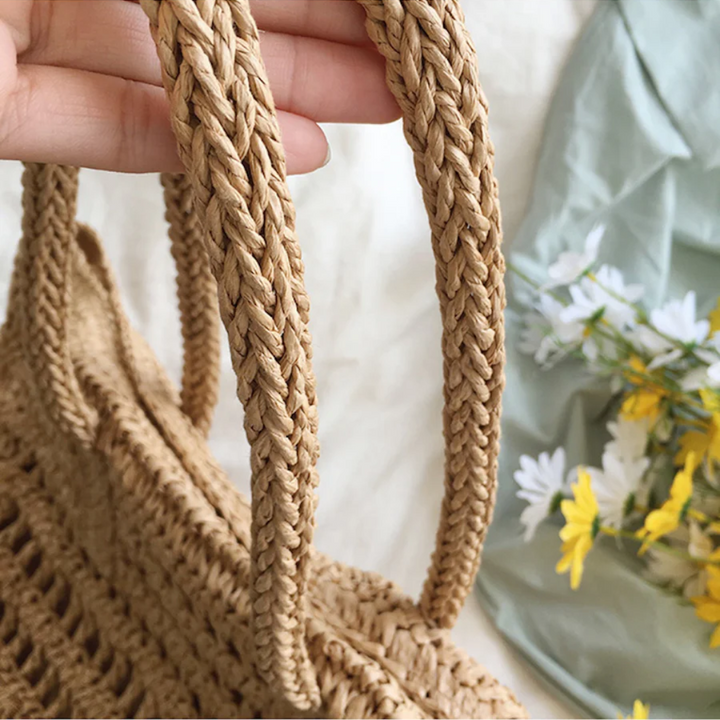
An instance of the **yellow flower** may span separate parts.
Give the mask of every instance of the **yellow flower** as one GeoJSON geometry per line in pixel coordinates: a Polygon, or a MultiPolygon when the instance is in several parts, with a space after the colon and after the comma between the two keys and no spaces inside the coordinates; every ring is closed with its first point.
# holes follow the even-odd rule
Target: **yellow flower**
{"type": "MultiPolygon", "coordinates": [[[[627,716],[627,720],[648,720],[650,707],[649,704],[644,704],[639,700],[635,700],[633,707],[633,715],[627,716]]],[[[618,720],[625,720],[624,716],[620,713],[618,713],[618,720]]]]}
{"type": "Polygon", "coordinates": [[[708,317],[710,321],[710,333],[711,335],[719,331],[720,331],[720,298],[718,298],[717,304],[715,309],[711,311],[708,317]]]}
{"type": "Polygon", "coordinates": [[[720,646],[720,567],[714,566],[708,566],[708,570],[710,577],[707,584],[707,595],[698,597],[690,598],[695,607],[697,617],[704,621],[717,624],[710,638],[710,648],[714,649],[720,646]]]}
{"type": "Polygon", "coordinates": [[[632,720],[648,720],[650,707],[649,704],[644,704],[639,700],[635,700],[633,707],[633,711],[632,720]]]}
{"type": "Polygon", "coordinates": [[[563,500],[561,504],[561,510],[566,520],[566,524],[560,532],[560,537],[563,541],[562,550],[564,554],[556,567],[556,572],[562,574],[571,571],[570,582],[572,590],[578,589],[582,578],[584,561],[592,546],[595,538],[599,531],[599,510],[597,502],[591,487],[591,476],[586,470],[578,469],[578,483],[572,485],[574,500],[563,500]]]}
{"type": "Polygon", "coordinates": [[[661,407],[661,403],[664,397],[663,391],[650,390],[646,389],[638,389],[628,394],[623,403],[621,409],[621,414],[624,419],[630,421],[637,421],[647,418],[653,423],[657,420],[660,414],[661,407]]]}
{"type": "Polygon", "coordinates": [[[680,465],[684,464],[689,453],[695,453],[698,465],[707,456],[711,462],[720,462],[720,401],[716,393],[702,389],[700,393],[705,409],[713,416],[697,430],[688,431],[680,439],[680,449],[675,457],[675,464],[680,465]]]}
{"type": "Polygon", "coordinates": [[[708,528],[707,528],[709,533],[715,535],[720,535],[720,521],[714,521],[709,524],[708,528]]]}
{"type": "Polygon", "coordinates": [[[638,388],[627,394],[621,408],[621,416],[627,420],[635,421],[647,418],[653,423],[657,420],[660,414],[662,401],[668,396],[668,390],[646,378],[650,373],[640,358],[632,357],[629,361],[630,368],[625,374],[627,380],[638,388]]]}
{"type": "Polygon", "coordinates": [[[704,388],[699,391],[701,399],[706,410],[713,414],[720,413],[720,395],[715,391],[704,388]]]}
{"type": "Polygon", "coordinates": [[[644,540],[639,554],[643,554],[648,548],[650,543],[675,530],[688,511],[692,494],[692,478],[697,465],[695,453],[691,452],[687,455],[684,468],[676,474],[670,490],[670,497],[660,508],[649,513],[645,519],[644,527],[637,532],[637,537],[644,540]]]}
{"type": "Polygon", "coordinates": [[[680,448],[675,457],[675,464],[680,466],[684,464],[689,454],[695,454],[698,464],[706,455],[712,462],[720,462],[720,415],[714,415],[712,421],[705,426],[703,430],[694,430],[686,432],[680,439],[680,448]]]}

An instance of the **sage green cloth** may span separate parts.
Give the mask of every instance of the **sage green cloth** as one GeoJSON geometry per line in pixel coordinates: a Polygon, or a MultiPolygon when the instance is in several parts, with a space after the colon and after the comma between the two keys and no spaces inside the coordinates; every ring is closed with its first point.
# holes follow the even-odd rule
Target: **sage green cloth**
{"type": "MultiPolygon", "coordinates": [[[[562,250],[582,247],[588,231],[598,222],[608,225],[599,260],[621,267],[627,281],[644,283],[649,307],[696,289],[701,310],[709,310],[720,291],[720,0],[603,0],[568,64],[550,112],[534,193],[524,225],[508,247],[514,264],[542,282],[547,268],[562,250]]],[[[605,433],[608,388],[571,361],[544,372],[518,350],[523,282],[511,280],[508,316],[508,374],[498,508],[480,572],[479,591],[497,626],[550,685],[572,702],[580,714],[614,718],[619,710],[628,711],[635,697],[651,704],[653,717],[720,717],[720,651],[707,648],[712,626],[697,619],[692,608],[657,590],[639,576],[639,561],[619,551],[613,542],[603,541],[590,552],[581,589],[571,592],[568,577],[555,575],[554,567],[561,554],[557,525],[543,525],[530,545],[523,542],[518,518],[525,503],[516,499],[512,476],[520,456],[566,446],[569,463],[599,464],[605,433]]]]}

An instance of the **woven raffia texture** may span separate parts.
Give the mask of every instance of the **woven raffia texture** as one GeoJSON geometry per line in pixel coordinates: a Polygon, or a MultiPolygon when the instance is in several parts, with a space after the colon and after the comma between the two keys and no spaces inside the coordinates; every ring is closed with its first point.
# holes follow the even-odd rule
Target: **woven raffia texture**
{"type": "Polygon", "coordinates": [[[0,332],[0,715],[88,717],[309,716],[366,717],[517,717],[525,713],[512,694],[452,644],[448,632],[472,584],[494,500],[503,355],[500,223],[484,99],[479,91],[474,56],[457,0],[364,0],[370,34],[387,60],[389,84],[399,101],[430,218],[444,331],[447,473],[437,548],[419,605],[381,577],[336,564],[312,549],[317,457],[317,413],[302,266],[275,113],[247,0],[144,0],[164,73],[185,176],[163,176],[172,251],[176,262],[185,359],[182,392],[174,390],[146,344],[128,327],[97,236],[75,220],[77,170],[49,165],[27,165],[24,176],[24,219],[6,324],[0,332]],[[228,337],[252,453],[252,505],[238,494],[210,455],[205,440],[218,388],[218,300],[228,337]]]}

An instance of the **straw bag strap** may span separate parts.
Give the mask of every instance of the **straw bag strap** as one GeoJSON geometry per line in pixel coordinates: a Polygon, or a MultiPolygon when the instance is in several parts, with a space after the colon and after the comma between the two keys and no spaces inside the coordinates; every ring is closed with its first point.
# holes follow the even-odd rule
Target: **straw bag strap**
{"type": "Polygon", "coordinates": [[[37,386],[53,420],[62,430],[71,434],[84,444],[90,445],[93,437],[93,420],[86,404],[78,401],[82,394],[72,367],[68,344],[69,280],[70,249],[77,231],[75,218],[76,212],[78,173],[77,168],[27,163],[23,175],[23,203],[22,236],[16,259],[8,321],[11,325],[17,323],[26,361],[34,370],[37,386]]]}
{"type": "MultiPolygon", "coordinates": [[[[275,108],[260,53],[258,34],[247,0],[141,0],[156,40],[180,155],[192,185],[213,273],[218,281],[221,315],[228,333],[239,398],[245,409],[245,429],[251,445],[252,481],[252,592],[257,666],[263,677],[302,708],[317,703],[317,692],[304,645],[304,605],[312,537],[318,448],[316,402],[303,271],[275,108]]],[[[388,82],[403,111],[406,136],[412,149],[430,221],[442,318],[445,389],[446,489],[436,547],[420,605],[430,620],[451,626],[472,586],[495,498],[500,402],[503,385],[503,265],[497,188],[493,175],[493,150],[487,132],[487,107],[478,82],[475,53],[464,25],[459,0],[359,0],[367,12],[369,33],[386,59],[388,82]]]]}
{"type": "Polygon", "coordinates": [[[183,341],[183,372],[181,386],[181,408],[199,430],[207,437],[218,397],[220,370],[220,352],[219,319],[217,311],[217,285],[211,273],[204,248],[202,228],[194,208],[190,182],[184,174],[161,174],[172,253],[177,270],[177,289],[183,341]]]}
{"type": "Polygon", "coordinates": [[[204,226],[211,269],[218,282],[220,313],[228,334],[232,364],[237,377],[237,394],[245,410],[245,429],[251,448],[252,543],[251,556],[251,591],[256,668],[270,686],[278,689],[300,709],[319,705],[319,692],[305,643],[305,610],[303,600],[310,566],[318,454],[315,382],[310,363],[309,309],[291,199],[285,180],[285,163],[272,97],[260,56],[257,30],[246,2],[188,2],[150,2],[142,4],[150,18],[171,106],[171,118],[182,162],[192,182],[196,208],[204,226]]]}
{"type": "MultiPolygon", "coordinates": [[[[77,382],[69,352],[68,339],[69,266],[80,227],[76,220],[78,169],[58,165],[27,163],[23,175],[23,235],[17,257],[12,294],[18,297],[9,303],[10,312],[23,315],[18,320],[27,360],[33,368],[51,417],[65,431],[87,444],[92,442],[94,424],[77,382]]],[[[207,434],[216,400],[219,381],[219,322],[217,316],[217,286],[210,272],[187,179],[180,174],[163,176],[170,239],[177,270],[177,284],[184,349],[183,385],[181,394],[182,408],[202,433],[207,434]]]]}

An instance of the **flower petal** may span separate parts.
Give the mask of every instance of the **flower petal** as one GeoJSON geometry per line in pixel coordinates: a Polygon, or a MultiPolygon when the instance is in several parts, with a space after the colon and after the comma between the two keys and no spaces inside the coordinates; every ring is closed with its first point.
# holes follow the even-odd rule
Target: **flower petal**
{"type": "Polygon", "coordinates": [[[591,262],[595,262],[597,258],[600,244],[605,234],[606,229],[606,225],[599,224],[594,227],[587,236],[585,244],[585,255],[589,258],[591,262]]]}
{"type": "Polygon", "coordinates": [[[675,350],[657,356],[651,361],[647,367],[649,371],[664,367],[676,361],[682,357],[683,353],[682,349],[673,349],[675,350]]]}
{"type": "Polygon", "coordinates": [[[720,647],[720,625],[718,625],[713,632],[710,639],[709,648],[714,649],[720,647]]]}
{"type": "Polygon", "coordinates": [[[556,572],[559,574],[563,574],[568,571],[571,565],[572,561],[572,554],[567,552],[558,562],[556,566],[556,572]]]}
{"type": "Polygon", "coordinates": [[[569,542],[584,535],[590,535],[591,526],[589,525],[573,523],[567,523],[561,530],[559,534],[560,538],[565,542],[569,542]]]}
{"type": "Polygon", "coordinates": [[[695,609],[697,617],[705,622],[716,623],[720,623],[720,604],[709,600],[707,602],[699,603],[697,604],[695,609]]]}

